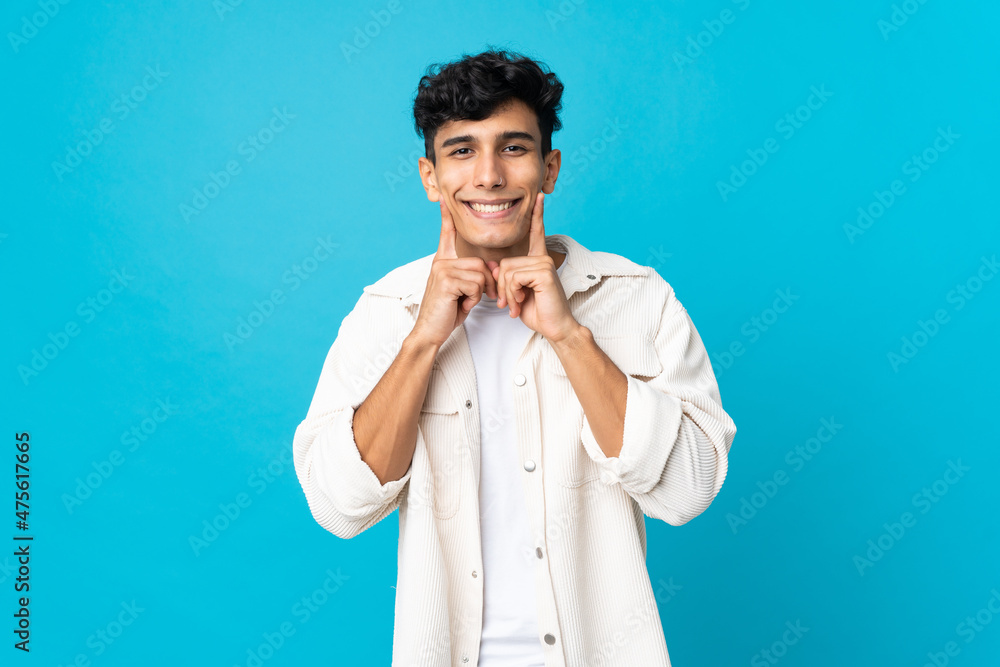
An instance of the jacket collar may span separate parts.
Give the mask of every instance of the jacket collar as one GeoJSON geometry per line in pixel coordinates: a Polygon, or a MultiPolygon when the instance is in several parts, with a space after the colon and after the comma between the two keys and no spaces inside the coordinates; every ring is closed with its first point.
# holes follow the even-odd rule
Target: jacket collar
{"type": "MultiPolygon", "coordinates": [[[[584,291],[597,284],[606,276],[645,276],[652,269],[637,264],[622,256],[607,252],[591,251],[565,234],[546,235],[546,247],[567,254],[562,262],[566,265],[559,274],[567,300],[577,291],[584,291]]],[[[365,292],[403,299],[404,305],[421,304],[434,255],[433,253],[410,262],[391,271],[375,283],[364,288],[365,292]]]]}

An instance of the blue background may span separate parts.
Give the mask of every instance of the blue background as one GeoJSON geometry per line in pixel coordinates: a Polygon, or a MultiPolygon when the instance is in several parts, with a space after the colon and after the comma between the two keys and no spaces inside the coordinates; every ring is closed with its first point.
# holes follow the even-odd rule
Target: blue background
{"type": "MultiPolygon", "coordinates": [[[[714,359],[724,405],[738,427],[727,480],[711,509],[680,529],[648,519],[650,573],[674,665],[764,665],[767,649],[781,665],[922,665],[954,641],[950,665],[991,666],[1000,654],[1000,592],[996,330],[1000,322],[1000,280],[975,281],[1000,248],[997,220],[997,7],[991,3],[910,2],[893,26],[893,2],[535,2],[485,6],[400,0],[394,15],[386,2],[244,2],[224,12],[210,2],[54,3],[47,18],[37,2],[17,0],[1,10],[5,146],[0,261],[5,286],[3,468],[13,471],[15,431],[31,432],[31,656],[12,649],[13,557],[0,557],[3,664],[69,665],[81,654],[95,665],[239,665],[285,622],[296,630],[264,665],[390,663],[398,522],[395,515],[350,542],[327,533],[312,520],[289,458],[294,429],[304,417],[327,350],[362,289],[393,268],[435,250],[440,219],[413,170],[420,145],[411,118],[412,95],[426,66],[497,45],[521,51],[546,63],[565,82],[563,128],[552,140],[564,155],[560,186],[546,204],[546,230],[653,267],[674,286],[714,359]],[[861,235],[844,230],[898,178],[906,188],[861,235]],[[932,147],[940,129],[959,135],[913,182],[906,161],[932,147]],[[66,498],[118,450],[124,461],[85,498],[67,506],[66,498]],[[199,550],[190,541],[239,497],[251,503],[199,550]],[[816,436],[824,418],[843,425],[804,465],[787,455],[816,436]],[[940,309],[948,319],[903,364],[889,362],[940,309]],[[21,374],[70,321],[80,327],[34,376],[21,374]],[[102,124],[113,127],[72,169],[53,167],[89,136],[102,124]],[[306,617],[299,602],[322,587],[329,571],[341,574],[339,589],[306,617]],[[235,344],[239,323],[280,288],[282,300],[235,344]],[[96,639],[120,614],[132,602],[142,610],[110,645],[96,639]],[[256,154],[244,142],[270,125],[276,109],[286,114],[280,131],[256,154]],[[760,166],[744,164],[770,137],[780,147],[760,166]],[[327,261],[308,263],[320,237],[338,245],[327,261]],[[196,215],[182,215],[197,189],[213,195],[196,215]],[[207,186],[231,160],[239,170],[222,189],[207,186]],[[735,169],[753,173],[724,197],[719,190],[735,169]],[[799,297],[783,313],[769,312],[780,289],[799,297]],[[794,645],[782,645],[786,623],[809,629],[794,645]],[[145,441],[129,452],[121,436],[146,426],[145,441]],[[914,518],[898,540],[886,532],[906,511],[914,518]],[[779,121],[796,111],[804,119],[790,137],[779,121]],[[880,538],[885,549],[867,566],[857,564],[880,538]],[[173,413],[156,422],[157,401],[170,401],[173,413]],[[831,94],[808,110],[812,86],[831,94]],[[958,285],[978,290],[958,308],[958,285]],[[118,269],[128,284],[105,293],[118,269]],[[944,473],[958,461],[968,470],[959,478],[944,473]],[[979,613],[979,631],[959,624],[979,613]],[[90,315],[87,298],[107,301],[90,315]]],[[[2,482],[4,543],[15,534],[10,472],[2,482]]]]}

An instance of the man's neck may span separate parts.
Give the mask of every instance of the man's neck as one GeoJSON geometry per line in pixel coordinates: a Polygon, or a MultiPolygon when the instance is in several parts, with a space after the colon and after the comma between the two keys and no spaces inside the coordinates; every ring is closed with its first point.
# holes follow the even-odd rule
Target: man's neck
{"type": "Polygon", "coordinates": [[[548,254],[554,260],[555,264],[555,268],[559,268],[564,260],[566,255],[560,252],[552,250],[548,250],[548,254]]]}

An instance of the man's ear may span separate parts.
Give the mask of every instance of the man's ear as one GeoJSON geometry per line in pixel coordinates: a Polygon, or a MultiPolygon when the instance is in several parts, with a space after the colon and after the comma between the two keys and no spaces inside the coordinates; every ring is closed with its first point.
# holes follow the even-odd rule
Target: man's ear
{"type": "Polygon", "coordinates": [[[552,149],[545,160],[545,168],[544,179],[541,188],[542,192],[546,194],[552,194],[554,190],[561,164],[561,152],[557,149],[552,149]]]}
{"type": "Polygon", "coordinates": [[[441,200],[441,196],[436,183],[436,176],[434,172],[434,166],[429,159],[421,156],[418,160],[418,170],[429,201],[433,202],[437,202],[441,200]]]}

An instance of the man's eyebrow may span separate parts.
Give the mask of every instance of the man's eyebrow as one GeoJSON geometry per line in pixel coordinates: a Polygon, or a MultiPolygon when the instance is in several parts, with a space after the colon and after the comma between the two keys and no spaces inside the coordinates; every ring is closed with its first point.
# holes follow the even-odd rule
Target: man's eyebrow
{"type": "MultiPolygon", "coordinates": [[[[529,133],[522,131],[509,130],[497,134],[495,139],[499,142],[507,141],[517,139],[535,144],[535,138],[529,133]]],[[[441,149],[446,148],[452,145],[463,143],[476,143],[476,138],[471,135],[460,135],[445,140],[442,144],[441,149]]]]}

